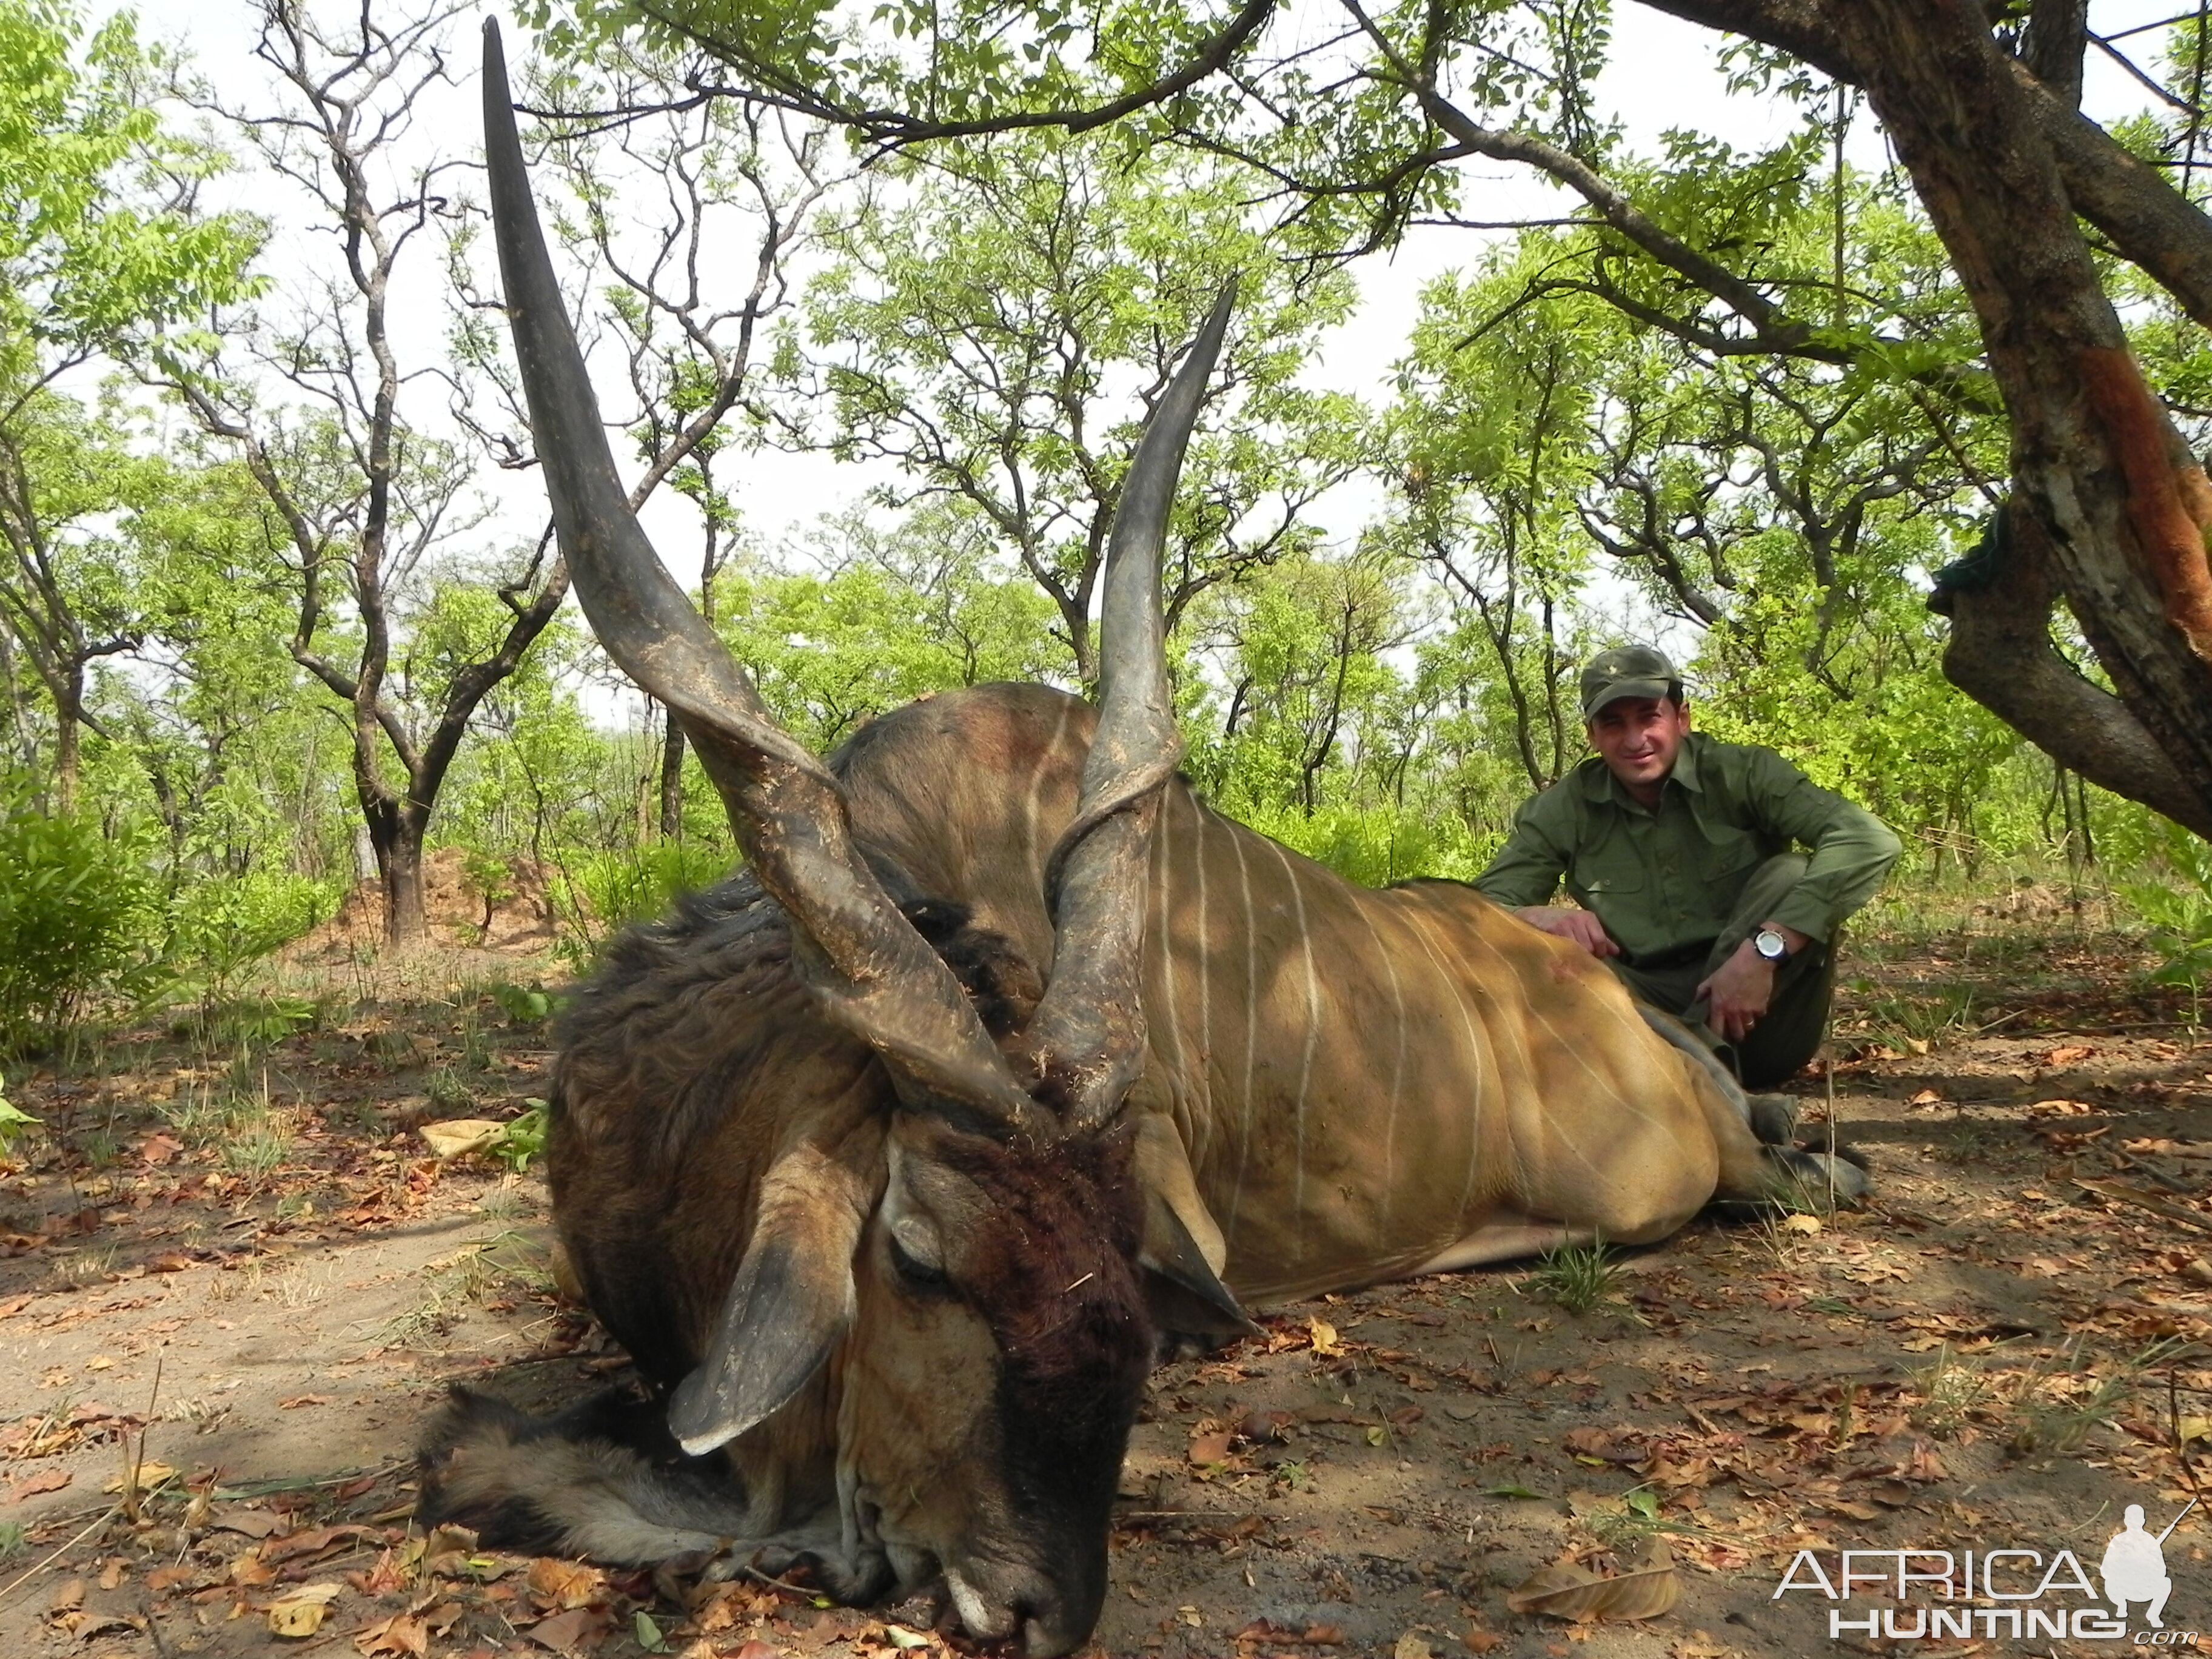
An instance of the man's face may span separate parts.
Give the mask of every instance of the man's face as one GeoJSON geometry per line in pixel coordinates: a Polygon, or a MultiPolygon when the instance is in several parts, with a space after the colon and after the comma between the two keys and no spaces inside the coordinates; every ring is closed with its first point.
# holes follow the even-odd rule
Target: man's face
{"type": "Polygon", "coordinates": [[[1606,705],[1585,726],[1589,740],[1621,783],[1638,799],[1653,802],[1673,768],[1691,722],[1687,708],[1667,699],[1620,698],[1606,705]]]}

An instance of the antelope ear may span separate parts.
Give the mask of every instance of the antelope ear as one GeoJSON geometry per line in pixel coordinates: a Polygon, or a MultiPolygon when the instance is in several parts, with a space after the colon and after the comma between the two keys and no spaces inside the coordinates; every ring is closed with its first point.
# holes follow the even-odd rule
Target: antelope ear
{"type": "Polygon", "coordinates": [[[1222,1236],[1200,1196],[1180,1135],[1165,1115],[1147,1112],[1139,1119],[1134,1161],[1146,1197],[1145,1231],[1138,1262],[1153,1276],[1151,1295],[1156,1321],[1164,1329],[1217,1340],[1257,1334],[1258,1328],[1219,1276],[1227,1253],[1222,1236]]]}
{"type": "Polygon", "coordinates": [[[699,1456],[738,1437],[780,1409],[810,1381],[850,1328],[857,1308],[852,1263],[867,1210],[854,1174],[817,1148],[804,1146],[779,1158],[765,1178],[754,1232],[709,1337],[702,1363],[678,1386],[669,1406],[668,1425],[687,1453],[699,1456]]]}
{"type": "Polygon", "coordinates": [[[1147,1297],[1156,1327],[1176,1335],[1198,1337],[1212,1345],[1261,1333],[1206,1259],[1176,1212],[1156,1193],[1148,1194],[1146,1238],[1138,1261],[1148,1272],[1147,1297]]]}

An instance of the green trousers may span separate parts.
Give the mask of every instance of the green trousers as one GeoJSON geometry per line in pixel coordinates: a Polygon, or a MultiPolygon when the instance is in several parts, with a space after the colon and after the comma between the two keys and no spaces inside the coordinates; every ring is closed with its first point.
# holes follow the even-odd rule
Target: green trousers
{"type": "Polygon", "coordinates": [[[1730,1058],[1746,1087],[1764,1088],[1789,1079],[1811,1060],[1826,1036],[1834,986],[1834,940],[1810,945],[1781,969],[1768,1011],[1741,1043],[1725,1044],[1706,1026],[1707,1006],[1695,988],[1717,970],[1767,918],[1808,868],[1805,857],[1790,853],[1770,859],[1755,867],[1724,927],[1703,957],[1661,967],[1636,967],[1616,957],[1606,962],[1638,998],[1684,1019],[1724,1058],[1730,1058]]]}

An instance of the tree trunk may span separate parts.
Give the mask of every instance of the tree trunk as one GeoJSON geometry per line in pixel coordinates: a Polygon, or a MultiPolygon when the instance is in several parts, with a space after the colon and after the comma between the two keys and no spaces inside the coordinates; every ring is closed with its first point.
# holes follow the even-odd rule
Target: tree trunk
{"type": "MultiPolygon", "coordinates": [[[[1857,0],[1840,15],[1865,30],[1866,88],[1975,306],[1989,356],[2012,421],[2014,488],[2049,551],[2051,572],[2126,709],[2165,757],[2193,805],[2195,822],[2212,821],[2212,734],[2202,715],[2212,703],[2212,672],[2169,616],[2174,594],[2161,591],[2156,492],[2175,499],[2177,465],[2196,471],[2171,424],[2142,387],[2032,109],[1978,15],[1960,0],[1857,0]]],[[[2203,568],[2202,532],[2190,526],[2197,567],[2203,568]]],[[[2142,799],[2148,778],[2129,778],[2127,794],[2142,799]]]]}
{"type": "Polygon", "coordinates": [[[64,699],[56,706],[55,794],[58,811],[64,815],[71,812],[76,805],[81,767],[81,725],[75,709],[64,699]]]}
{"type": "Polygon", "coordinates": [[[2057,765],[2212,838],[2212,810],[2187,787],[2171,761],[2119,700],[2081,676],[2055,648],[2050,634],[2052,602],[2047,544],[2040,526],[2024,516],[2012,533],[1996,581],[1983,589],[1939,592],[1929,603],[1953,623],[1942,670],[1952,684],[2041,748],[2057,765]]]}
{"type": "Polygon", "coordinates": [[[663,842],[676,842],[682,841],[683,817],[683,765],[685,750],[685,741],[681,726],[672,718],[668,720],[664,739],[659,787],[659,834],[663,842]]]}
{"type": "Polygon", "coordinates": [[[423,862],[425,816],[401,811],[378,814],[380,822],[371,829],[377,843],[378,862],[383,890],[386,940],[388,946],[404,949],[421,943],[428,937],[423,862]]]}
{"type": "Polygon", "coordinates": [[[2123,794],[2196,828],[2212,818],[2212,576],[2207,572],[2202,528],[2212,520],[2212,489],[2141,378],[2081,235],[2051,138],[2064,102],[2027,83],[1996,43],[1983,11],[1968,0],[1652,0],[1661,9],[1779,46],[1863,88],[1906,169],[1976,312],[1988,359],[2011,422],[2015,525],[2045,569],[2008,573],[2009,592],[1960,598],[1961,627],[1945,664],[1953,682],[2061,760],[2123,794]],[[2106,703],[2051,677],[2045,610],[2031,618],[2040,580],[2069,608],[2117,694],[2106,703]],[[2090,745],[2079,723],[2086,719],[2099,735],[2090,745]]]}

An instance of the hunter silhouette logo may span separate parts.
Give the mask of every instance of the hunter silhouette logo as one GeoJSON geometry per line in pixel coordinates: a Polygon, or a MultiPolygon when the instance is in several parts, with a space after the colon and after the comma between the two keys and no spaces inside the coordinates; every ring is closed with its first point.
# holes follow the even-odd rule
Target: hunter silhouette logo
{"type": "Polygon", "coordinates": [[[2106,1595],[2124,1622],[2127,1617],[2128,1604],[2138,1601],[2148,1601],[2148,1624],[2154,1628],[2164,1628],[2161,1614],[2172,1587],[2163,1558],[2163,1544],[2182,1519],[2197,1505],[2193,1497],[2185,1509],[2155,1538],[2144,1531],[2144,1510],[2141,1505],[2130,1504],[2124,1512],[2124,1529],[2111,1539],[2102,1559],[2100,1570],[2106,1595]]]}
{"type": "Polygon", "coordinates": [[[2133,1633],[2136,1646],[2201,1646],[2203,1639],[2197,1631],[2166,1631],[2162,1616],[2173,1586],[2164,1559],[2164,1544],[2198,1504],[2194,1498],[2156,1535],[2147,1531],[2142,1505],[2126,1506],[2122,1529],[2111,1536],[2098,1565],[2102,1590],[2072,1551],[2019,1547],[1844,1549],[1835,1555],[1833,1573],[1818,1550],[1799,1550],[1770,1597],[1809,1591],[1829,1601],[1828,1635],[1832,1641],[1850,1634],[1894,1642],[1939,1638],[2126,1640],[2130,1606],[2143,1606],[2146,1626],[2133,1633]]]}

